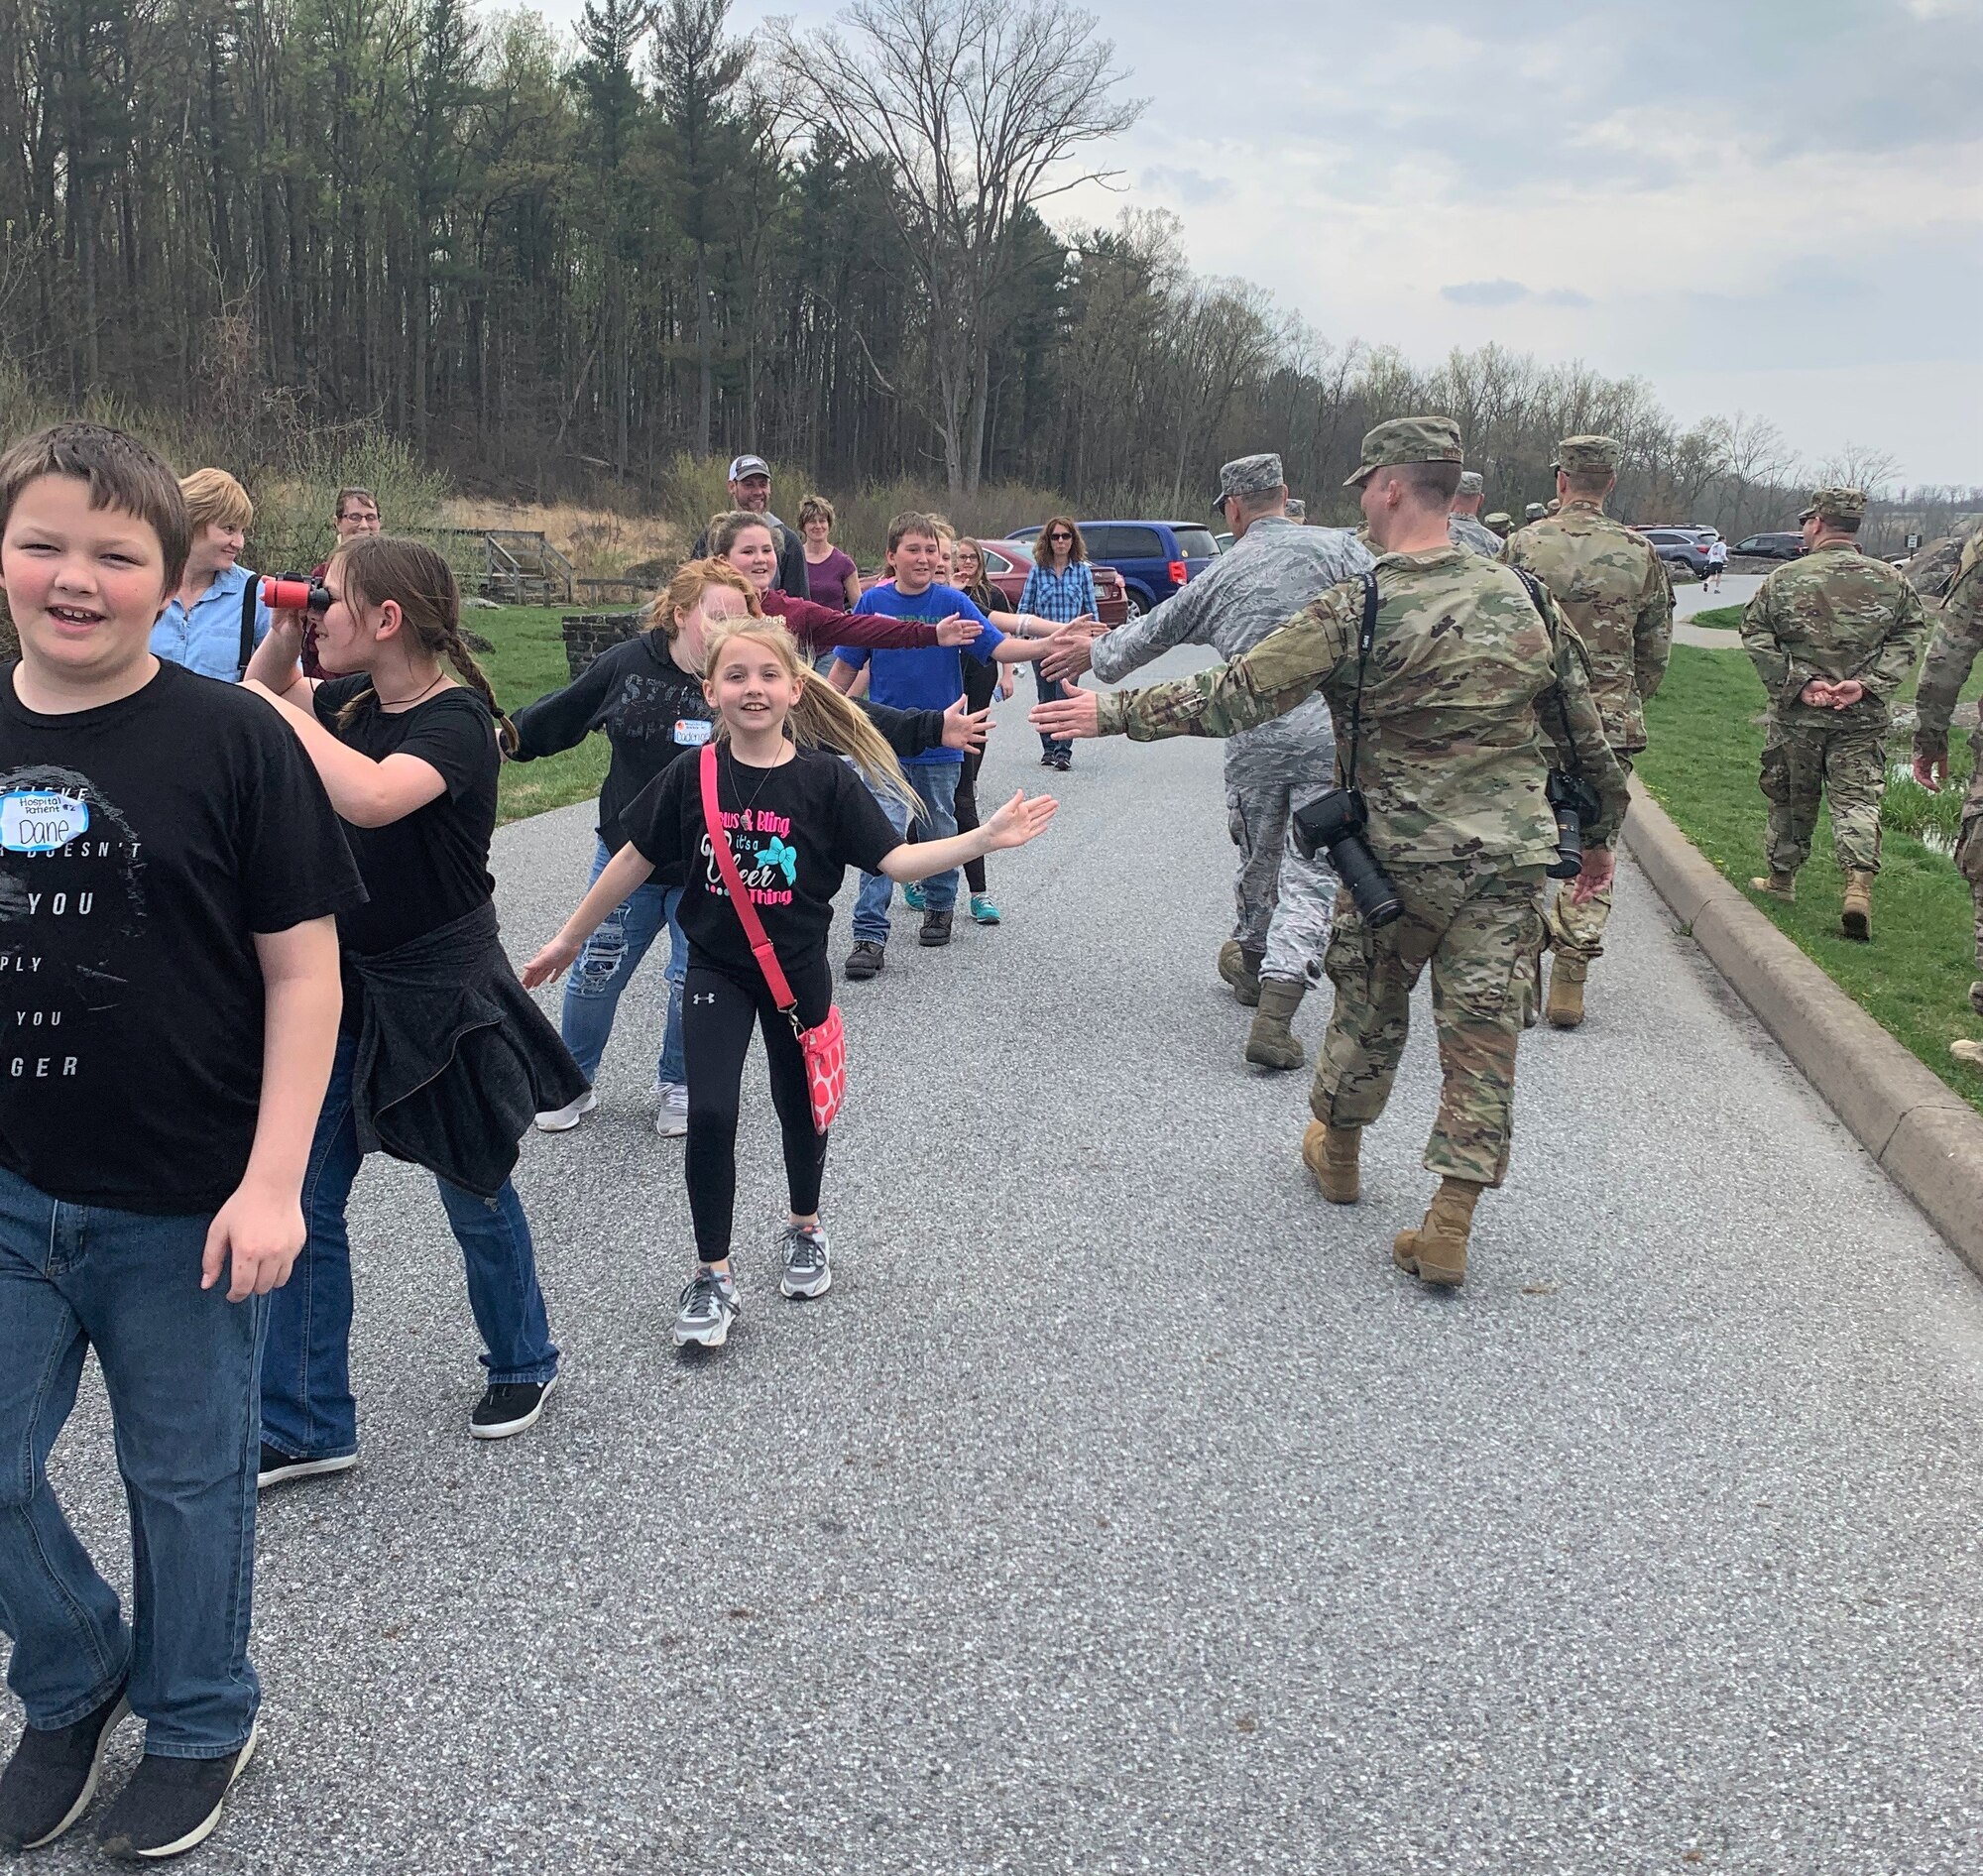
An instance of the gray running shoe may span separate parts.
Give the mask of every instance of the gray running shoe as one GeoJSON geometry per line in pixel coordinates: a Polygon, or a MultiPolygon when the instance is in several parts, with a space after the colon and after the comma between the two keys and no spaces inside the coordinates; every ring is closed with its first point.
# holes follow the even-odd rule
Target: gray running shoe
{"type": "Polygon", "coordinates": [[[832,1286],[829,1236],[823,1228],[786,1225],[778,1241],[782,1257],[781,1293],[788,1298],[818,1298],[832,1286]]]}
{"type": "Polygon", "coordinates": [[[743,1305],[732,1275],[701,1268],[680,1293],[678,1314],[671,1333],[678,1347],[693,1343],[706,1348],[722,1348],[743,1305]]]}

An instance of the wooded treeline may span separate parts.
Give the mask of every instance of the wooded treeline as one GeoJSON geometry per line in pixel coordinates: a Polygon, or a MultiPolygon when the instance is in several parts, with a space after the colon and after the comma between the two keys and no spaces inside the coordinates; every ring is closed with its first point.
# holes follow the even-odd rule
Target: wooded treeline
{"type": "Polygon", "coordinates": [[[838,489],[909,476],[965,494],[1004,481],[1065,492],[1088,508],[1159,504],[1196,516],[1224,456],[1276,447],[1319,517],[1344,510],[1339,487],[1370,422],[1423,407],[1455,413],[1498,507],[1547,496],[1551,443],[1574,429],[1617,432],[1634,454],[1621,509],[1637,519],[1716,521],[1728,533],[1783,524],[1795,467],[1770,426],[1743,418],[1681,429],[1642,385],[1486,348],[1423,370],[1390,351],[1317,336],[1245,283],[1195,277],[1169,217],[1129,212],[1108,228],[1049,227],[1052,190],[1136,115],[1092,19],[1033,0],[855,0],[841,33],[798,40],[732,21],[727,0],[589,0],[574,44],[527,10],[484,15],[463,0],[0,0],[0,344],[28,382],[77,403],[100,391],[242,437],[376,422],[471,489],[651,497],[678,456],[753,450],[838,489]]]}

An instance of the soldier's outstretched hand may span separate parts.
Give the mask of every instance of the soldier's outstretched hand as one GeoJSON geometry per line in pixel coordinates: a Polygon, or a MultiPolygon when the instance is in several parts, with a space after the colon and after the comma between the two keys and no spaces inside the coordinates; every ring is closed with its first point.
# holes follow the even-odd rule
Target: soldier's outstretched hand
{"type": "Polygon", "coordinates": [[[1069,694],[1055,701],[1038,703],[1029,713],[1028,721],[1035,730],[1056,740],[1092,739],[1099,735],[1099,697],[1095,691],[1077,687],[1069,694]]]}
{"type": "Polygon", "coordinates": [[[1615,873],[1615,857],[1610,849],[1592,847],[1584,852],[1581,870],[1573,883],[1571,893],[1573,903],[1581,904],[1612,883],[1615,873]]]}

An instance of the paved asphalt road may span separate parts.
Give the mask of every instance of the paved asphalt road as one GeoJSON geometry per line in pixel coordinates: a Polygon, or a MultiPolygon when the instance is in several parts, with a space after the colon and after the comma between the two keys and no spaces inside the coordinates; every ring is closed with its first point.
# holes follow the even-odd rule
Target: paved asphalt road
{"type": "MultiPolygon", "coordinates": [[[[678,1147],[649,1131],[655,982],[631,999],[604,1075],[605,1111],[572,1136],[528,1141],[522,1170],[567,1378],[535,1434],[495,1447],[465,1437],[477,1370],[454,1247],[423,1177],[375,1164],[357,1199],[362,1467],[265,1500],[256,1648],[267,1689],[263,1752],[197,1870],[307,1876],[392,1872],[1077,1872],[1824,1876],[1975,1871],[1981,1859],[1983,1290],[1842,1131],[1629,873],[1584,1030],[1527,1040],[1512,1183],[1482,1203],[1473,1279],[1459,1296],[1429,1295],[1390,1267],[1388,1239],[1427,1200],[1419,1158],[1436,1089],[1429,1037],[1416,1038],[1354,1212],[1323,1207],[1297,1161],[1307,1082],[1240,1066],[1241,1015],[1214,978],[1231,874],[1213,746],[1083,747],[1049,839],[992,866],[1008,923],[929,954],[896,940],[883,980],[847,989],[855,1084],[827,1185],[840,1281],[819,1304],[776,1299],[767,1242],[779,1206],[765,1097],[754,1087],[741,1208],[748,1312],[727,1352],[684,1360],[665,1334],[688,1252],[678,1147]]],[[[584,883],[590,822],[576,809],[510,829],[498,845],[505,925],[519,957],[549,932],[584,883]]],[[[125,1543],[94,1383],[58,1457],[61,1490],[101,1556],[125,1543]]],[[[1012,704],[992,768],[1005,785],[1039,776],[1012,704]]],[[[81,1843],[37,1858],[51,1872],[96,1866],[81,1843]]]]}

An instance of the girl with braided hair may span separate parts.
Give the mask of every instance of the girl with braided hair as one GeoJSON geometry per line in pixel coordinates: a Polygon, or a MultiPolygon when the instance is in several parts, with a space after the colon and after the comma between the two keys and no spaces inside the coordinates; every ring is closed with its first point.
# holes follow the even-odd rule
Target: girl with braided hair
{"type": "Polygon", "coordinates": [[[246,681],[288,720],[324,781],[370,898],[338,922],[345,997],[339,1046],[301,1188],[308,1241],[271,1311],[264,1360],[261,1484],[347,1469],[357,1462],[356,1414],[347,1372],[353,1287],[345,1206],[365,1154],[379,1147],[430,1169],[466,1264],[469,1303],[485,1347],[486,1387],[469,1420],[474,1438],[501,1439],[534,1425],[558,1372],[525,1217],[509,1175],[535,1111],[557,1108],[583,1094],[586,1079],[510,968],[500,942],[487,862],[497,814],[499,747],[515,748],[515,733],[459,633],[459,594],[449,565],[422,542],[373,534],[340,545],[323,574],[332,599],[315,635],[322,681],[301,674],[301,615],[281,613],[251,662],[246,681]]]}

